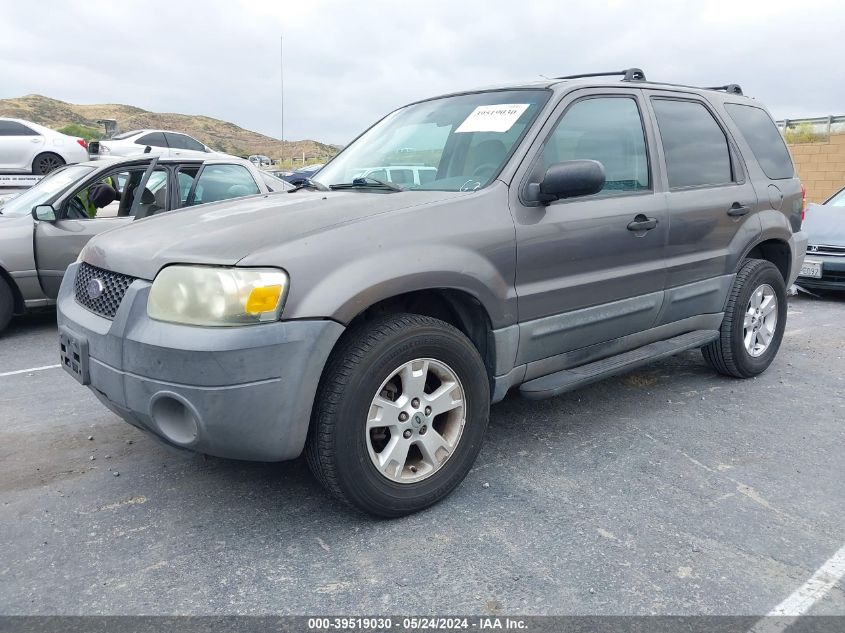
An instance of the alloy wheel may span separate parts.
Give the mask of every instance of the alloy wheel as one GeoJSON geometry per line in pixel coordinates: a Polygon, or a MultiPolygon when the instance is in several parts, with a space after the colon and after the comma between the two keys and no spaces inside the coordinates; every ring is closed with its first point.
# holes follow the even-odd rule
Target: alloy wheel
{"type": "Polygon", "coordinates": [[[57,157],[47,155],[40,158],[39,163],[39,172],[46,175],[47,174],[61,166],[61,163],[57,157]]]}
{"type": "Polygon", "coordinates": [[[778,315],[777,297],[773,288],[768,284],[761,284],[752,294],[747,305],[743,326],[743,337],[746,350],[752,357],[758,357],[765,353],[769,347],[776,330],[778,315]]]}
{"type": "Polygon", "coordinates": [[[400,366],[384,381],[373,399],[369,410],[365,433],[367,446],[372,463],[381,475],[394,482],[404,484],[418,482],[438,472],[454,453],[460,441],[466,420],[466,406],[464,389],[458,376],[446,363],[430,358],[423,358],[410,361],[400,366]]]}

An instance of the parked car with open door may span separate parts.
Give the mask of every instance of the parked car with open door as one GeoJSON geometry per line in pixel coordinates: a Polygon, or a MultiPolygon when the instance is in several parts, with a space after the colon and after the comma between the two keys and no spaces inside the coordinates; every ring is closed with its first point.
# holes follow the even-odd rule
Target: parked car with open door
{"type": "Polygon", "coordinates": [[[292,186],[277,179],[272,188],[249,161],[220,159],[208,160],[138,156],[121,160],[96,161],[65,166],[51,173],[30,189],[7,201],[0,209],[0,332],[5,328],[13,314],[54,303],[65,271],[92,237],[107,230],[182,207],[283,190],[292,186]]]}

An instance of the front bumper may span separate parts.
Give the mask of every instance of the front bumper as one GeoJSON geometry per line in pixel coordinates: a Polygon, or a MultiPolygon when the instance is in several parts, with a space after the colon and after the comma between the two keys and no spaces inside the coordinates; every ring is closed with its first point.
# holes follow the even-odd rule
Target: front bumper
{"type": "Polygon", "coordinates": [[[819,255],[812,253],[807,253],[806,259],[822,262],[822,278],[813,278],[800,276],[794,281],[797,285],[807,289],[832,290],[838,290],[845,291],[845,257],[841,257],[825,255],[819,255]]]}
{"type": "Polygon", "coordinates": [[[171,445],[221,457],[263,461],[278,461],[295,458],[303,449],[317,385],[327,358],[345,327],[331,320],[305,320],[226,328],[195,327],[154,321],[147,316],[146,305],[151,283],[137,279],[129,286],[113,321],[93,313],[75,301],[73,285],[79,263],[68,268],[56,303],[60,331],[87,345],[89,387],[104,405],[131,424],[149,432],[171,445]]]}

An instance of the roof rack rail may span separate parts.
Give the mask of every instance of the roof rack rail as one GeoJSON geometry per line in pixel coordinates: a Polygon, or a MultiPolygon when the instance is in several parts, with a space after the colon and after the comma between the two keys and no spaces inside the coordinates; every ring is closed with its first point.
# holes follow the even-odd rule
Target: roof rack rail
{"type": "Polygon", "coordinates": [[[623,81],[644,81],[646,78],[643,70],[636,68],[629,68],[624,70],[616,71],[602,72],[588,73],[557,77],[555,79],[565,80],[566,79],[573,79],[595,77],[618,75],[623,75],[623,81]]]}
{"type": "Polygon", "coordinates": [[[730,94],[742,95],[744,94],[740,85],[736,84],[727,84],[727,85],[707,87],[703,89],[709,90],[724,91],[730,94]]]}

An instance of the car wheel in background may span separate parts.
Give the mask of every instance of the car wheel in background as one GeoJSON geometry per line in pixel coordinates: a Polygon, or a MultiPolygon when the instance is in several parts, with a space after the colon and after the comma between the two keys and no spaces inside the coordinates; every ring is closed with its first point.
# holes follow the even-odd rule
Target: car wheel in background
{"type": "Polygon", "coordinates": [[[742,378],[754,377],[766,370],[777,354],[785,330],[787,308],[785,284],[780,272],[770,261],[752,259],[745,261],[737,275],[728,300],[719,338],[701,349],[705,359],[717,372],[725,375],[742,378]]]}
{"type": "Polygon", "coordinates": [[[309,466],[317,478],[334,497],[367,513],[384,517],[396,517],[419,511],[448,495],[467,475],[481,447],[489,415],[489,383],[485,366],[476,348],[459,330],[440,320],[420,315],[401,314],[388,316],[353,327],[344,336],[326,366],[316,396],[306,449],[309,466]]]}
{"type": "Polygon", "coordinates": [[[45,175],[61,166],[65,165],[64,159],[60,156],[54,153],[48,152],[37,155],[33,161],[32,168],[32,173],[38,175],[45,175]]]}
{"type": "Polygon", "coordinates": [[[11,289],[3,278],[0,276],[0,334],[4,331],[10,322],[14,309],[14,298],[11,289]]]}

